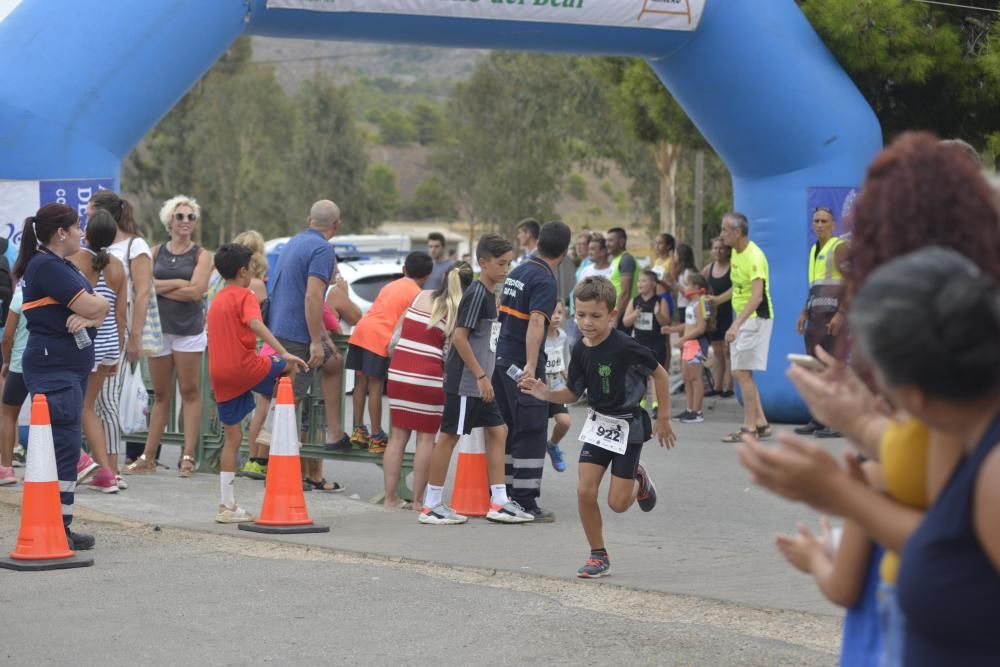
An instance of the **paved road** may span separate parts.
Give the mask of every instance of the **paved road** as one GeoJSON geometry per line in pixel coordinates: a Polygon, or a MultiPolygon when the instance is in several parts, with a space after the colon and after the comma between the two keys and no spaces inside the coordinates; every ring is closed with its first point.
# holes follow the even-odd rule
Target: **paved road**
{"type": "MultiPolygon", "coordinates": [[[[494,664],[787,665],[835,665],[835,652],[829,644],[834,623],[789,612],[766,612],[688,598],[532,577],[364,559],[306,547],[140,525],[93,523],[85,508],[78,519],[80,527],[97,531],[101,539],[93,568],[44,573],[0,572],[0,603],[5,612],[0,662],[10,665],[236,665],[325,663],[379,665],[418,664],[465,665],[476,659],[494,664]]],[[[0,502],[0,535],[11,536],[17,528],[14,507],[0,502]]]]}
{"type": "MultiPolygon", "coordinates": [[[[100,541],[90,570],[32,576],[0,572],[0,602],[32,610],[22,628],[53,618],[81,637],[63,647],[47,645],[45,654],[57,665],[85,642],[83,635],[108,637],[146,617],[159,628],[144,640],[119,643],[101,659],[113,665],[128,658],[157,662],[166,654],[210,664],[271,661],[316,658],[382,664],[430,657],[450,664],[475,646],[507,651],[501,662],[546,660],[555,663],[628,659],[643,664],[834,664],[839,635],[839,611],[822,599],[809,579],[791,571],[772,547],[773,532],[790,529],[809,513],[751,487],[731,448],[718,438],[734,428],[737,412],[724,402],[700,425],[676,425],[681,444],[672,452],[649,448],[643,456],[659,488],[661,503],[652,513],[604,514],[614,572],[605,585],[577,581],[573,575],[587,553],[575,508],[575,460],[564,474],[546,469],[543,500],[559,517],[553,525],[499,526],[476,520],[459,527],[421,527],[412,511],[386,510],[349,496],[371,497],[381,486],[381,470],[370,464],[327,464],[326,475],[347,485],[347,495],[307,494],[313,519],[331,526],[330,534],[267,539],[214,523],[218,477],[204,474],[182,481],[171,471],[132,480],[131,489],[112,497],[85,491],[78,494],[81,516],[125,525],[90,524],[100,541]],[[227,652],[207,646],[241,645],[249,634],[263,633],[263,653],[227,652]],[[526,637],[514,631],[519,627],[541,627],[526,637]],[[317,632],[323,640],[298,647],[317,632]],[[58,586],[63,580],[72,588],[67,595],[58,586]]],[[[0,550],[13,544],[16,490],[0,489],[0,550]]],[[[237,479],[237,498],[254,512],[261,505],[262,483],[237,479]]],[[[27,656],[7,648],[14,665],[27,656]]],[[[164,461],[176,460],[177,452],[165,447],[164,461]]],[[[584,412],[572,410],[577,425],[584,412]]]]}

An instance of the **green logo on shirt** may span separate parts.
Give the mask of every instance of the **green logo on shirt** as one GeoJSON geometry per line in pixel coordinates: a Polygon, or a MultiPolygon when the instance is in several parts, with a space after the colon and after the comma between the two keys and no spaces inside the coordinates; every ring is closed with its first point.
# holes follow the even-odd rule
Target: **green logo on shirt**
{"type": "Polygon", "coordinates": [[[601,363],[603,364],[598,364],[598,374],[601,378],[602,390],[605,394],[611,394],[610,384],[610,380],[612,369],[610,365],[601,363]]]}

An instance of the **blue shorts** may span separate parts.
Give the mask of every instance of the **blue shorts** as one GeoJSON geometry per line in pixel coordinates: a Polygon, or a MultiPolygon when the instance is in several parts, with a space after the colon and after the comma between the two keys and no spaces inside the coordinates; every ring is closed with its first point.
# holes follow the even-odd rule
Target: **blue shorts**
{"type": "Polygon", "coordinates": [[[254,392],[270,398],[273,396],[276,382],[285,370],[287,363],[283,358],[277,355],[270,355],[271,369],[263,380],[243,394],[232,399],[218,403],[218,409],[220,420],[224,425],[230,426],[238,424],[255,409],[254,392]]]}

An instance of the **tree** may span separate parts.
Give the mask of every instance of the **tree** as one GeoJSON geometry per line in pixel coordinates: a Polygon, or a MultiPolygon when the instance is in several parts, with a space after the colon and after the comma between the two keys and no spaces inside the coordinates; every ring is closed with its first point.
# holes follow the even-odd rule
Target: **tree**
{"type": "Polygon", "coordinates": [[[386,220],[395,217],[400,209],[401,199],[397,184],[396,172],[389,165],[382,163],[373,163],[366,169],[365,182],[367,195],[372,203],[372,209],[377,219],[386,220]]]}
{"type": "Polygon", "coordinates": [[[433,220],[450,219],[455,216],[455,206],[444,185],[436,176],[430,176],[421,182],[416,189],[409,207],[409,212],[418,220],[433,220]]]}
{"type": "Polygon", "coordinates": [[[423,146],[431,145],[439,142],[445,133],[445,121],[444,114],[439,106],[430,103],[426,101],[420,101],[414,105],[411,111],[411,117],[415,132],[416,141],[423,146]]]}
{"type": "Polygon", "coordinates": [[[945,138],[962,138],[978,148],[1000,149],[1000,33],[1000,4],[995,0],[963,0],[947,7],[902,0],[804,0],[800,3],[807,18],[857,85],[877,115],[888,140],[907,129],[928,129],[945,138]]]}
{"type": "Polygon", "coordinates": [[[291,146],[283,167],[285,192],[280,201],[297,203],[301,210],[286,211],[285,216],[291,215],[296,227],[301,226],[312,202],[325,198],[332,199],[341,206],[344,232],[358,232],[384,221],[384,212],[370,196],[366,186],[368,160],[364,145],[352,112],[347,88],[337,86],[328,75],[318,73],[301,84],[295,96],[291,146]]]}
{"type": "Polygon", "coordinates": [[[398,109],[392,109],[382,114],[378,122],[381,138],[381,143],[391,145],[401,146],[409,144],[417,138],[417,131],[410,119],[404,112],[398,109]]]}

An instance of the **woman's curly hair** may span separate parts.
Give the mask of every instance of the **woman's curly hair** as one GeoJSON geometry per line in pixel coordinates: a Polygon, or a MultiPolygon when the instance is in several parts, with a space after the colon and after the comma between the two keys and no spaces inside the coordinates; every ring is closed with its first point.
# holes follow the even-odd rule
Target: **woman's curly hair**
{"type": "Polygon", "coordinates": [[[853,208],[850,259],[850,282],[852,291],[856,291],[879,266],[893,259],[927,246],[935,245],[951,248],[970,259],[984,271],[1000,279],[1000,199],[968,152],[953,142],[943,142],[929,133],[905,133],[880,153],[869,167],[862,190],[853,208]]]}

